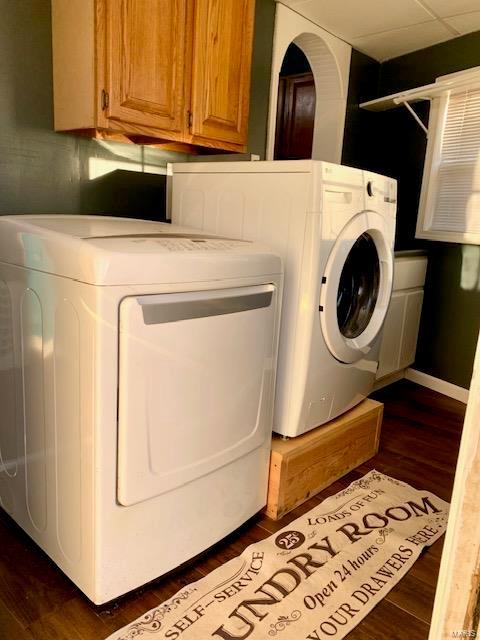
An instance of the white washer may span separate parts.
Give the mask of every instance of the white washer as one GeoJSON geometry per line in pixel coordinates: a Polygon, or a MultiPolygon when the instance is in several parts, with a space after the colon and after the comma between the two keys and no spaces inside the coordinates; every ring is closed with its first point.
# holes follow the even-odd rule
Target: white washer
{"type": "Polygon", "coordinates": [[[101,604],[172,569],[224,537],[265,505],[273,410],[279,304],[282,280],[280,259],[269,250],[248,242],[211,238],[167,224],[92,216],[1,216],[0,221],[0,493],[1,505],[95,603],[101,604]]]}
{"type": "Polygon", "coordinates": [[[379,340],[391,293],[396,207],[396,181],[373,173],[319,161],[305,161],[194,163],[173,165],[172,192],[172,220],[176,223],[234,237],[265,242],[281,255],[284,261],[285,277],[274,427],[279,434],[294,437],[328,421],[357,404],[372,391],[377,367],[379,340]]]}

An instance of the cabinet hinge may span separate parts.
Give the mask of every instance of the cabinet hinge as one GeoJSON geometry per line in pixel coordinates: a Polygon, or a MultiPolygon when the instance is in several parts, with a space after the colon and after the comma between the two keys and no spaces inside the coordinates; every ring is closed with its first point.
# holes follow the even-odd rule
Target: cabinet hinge
{"type": "Polygon", "coordinates": [[[187,124],[188,128],[191,128],[193,124],[193,115],[192,111],[187,111],[187,124]]]}
{"type": "Polygon", "coordinates": [[[102,110],[104,110],[108,109],[109,105],[109,94],[103,88],[101,95],[101,104],[102,110]]]}

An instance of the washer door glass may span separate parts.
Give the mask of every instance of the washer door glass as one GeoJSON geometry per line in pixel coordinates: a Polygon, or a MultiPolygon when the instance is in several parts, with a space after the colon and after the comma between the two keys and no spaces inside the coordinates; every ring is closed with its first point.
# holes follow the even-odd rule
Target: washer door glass
{"type": "Polygon", "coordinates": [[[375,344],[387,312],[393,280],[393,254],[391,244],[392,230],[383,216],[371,211],[364,211],[355,216],[342,230],[330,252],[322,278],[322,284],[320,292],[320,320],[323,337],[328,348],[334,357],[341,362],[348,363],[356,362],[365,356],[375,344]]]}
{"type": "Polygon", "coordinates": [[[369,233],[365,232],[355,242],[348,255],[341,273],[337,296],[337,315],[339,330],[344,337],[352,339],[358,337],[367,327],[374,312],[378,296],[380,284],[380,263],[375,242],[369,233]]]}

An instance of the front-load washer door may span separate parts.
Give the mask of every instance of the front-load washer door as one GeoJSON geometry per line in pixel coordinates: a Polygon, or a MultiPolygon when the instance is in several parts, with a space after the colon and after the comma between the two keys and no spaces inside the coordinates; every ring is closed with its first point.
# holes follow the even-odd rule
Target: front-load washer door
{"type": "Polygon", "coordinates": [[[234,461],[266,443],[270,436],[272,421],[274,366],[274,334],[276,291],[272,284],[251,287],[128,297],[120,303],[118,434],[118,501],[124,505],[131,505],[177,488],[234,461]]]}
{"type": "Polygon", "coordinates": [[[334,245],[328,259],[322,283],[320,302],[320,318],[323,335],[326,343],[333,356],[340,361],[346,363],[356,362],[368,353],[383,324],[390,299],[393,280],[393,253],[390,240],[386,236],[386,231],[383,219],[379,214],[366,210],[354,217],[343,229],[334,245]]]}

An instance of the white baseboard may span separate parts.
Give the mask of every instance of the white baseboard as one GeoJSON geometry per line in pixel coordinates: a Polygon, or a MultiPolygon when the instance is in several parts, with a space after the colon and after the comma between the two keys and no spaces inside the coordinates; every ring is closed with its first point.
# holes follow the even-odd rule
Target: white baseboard
{"type": "Polygon", "coordinates": [[[460,401],[466,404],[468,402],[469,390],[417,370],[408,367],[405,371],[405,377],[406,379],[423,386],[460,401]]]}
{"type": "Polygon", "coordinates": [[[405,369],[403,369],[387,375],[377,380],[376,380],[374,385],[373,390],[376,391],[396,382],[404,378],[405,378],[405,369]]]}

